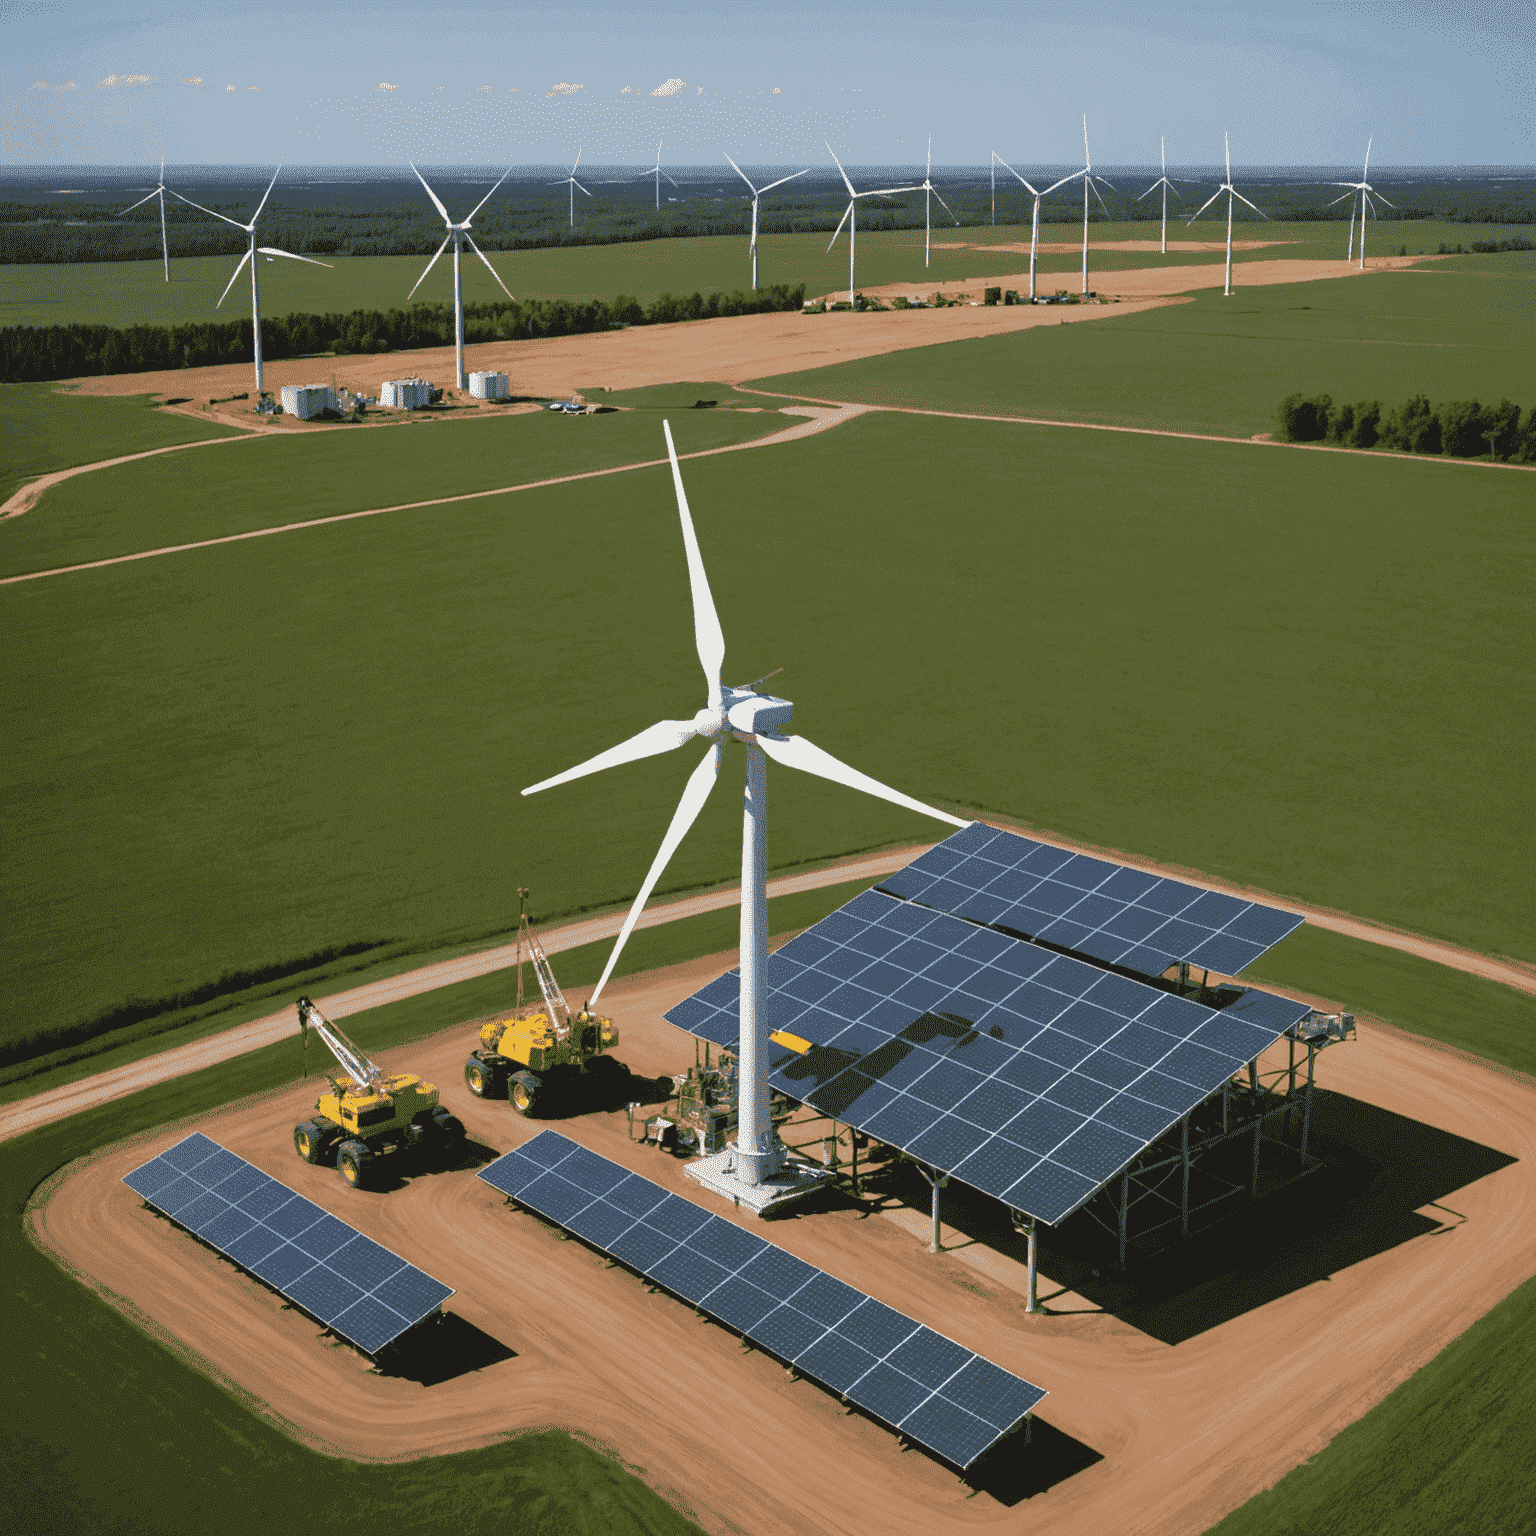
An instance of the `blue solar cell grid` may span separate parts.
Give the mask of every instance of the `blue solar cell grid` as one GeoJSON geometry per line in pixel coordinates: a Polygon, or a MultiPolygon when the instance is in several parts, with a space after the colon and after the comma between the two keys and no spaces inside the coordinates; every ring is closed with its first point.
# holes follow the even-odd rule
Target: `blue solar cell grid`
{"type": "Polygon", "coordinates": [[[365,1353],[375,1354],[442,1304],[454,1291],[198,1132],[126,1175],[123,1181],[146,1201],[273,1287],[365,1353]]]}
{"type": "MultiPolygon", "coordinates": [[[[865,892],[774,953],[767,962],[769,1026],[812,1042],[806,1054],[778,1049],[770,1058],[770,1082],[780,1091],[1052,1224],[1061,1221],[1113,1178],[1137,1154],[1310,1011],[1304,1004],[1252,991],[1221,1012],[971,922],[875,891],[865,892]]],[[[669,1021],[724,1046],[739,1035],[739,972],[732,971],[668,1011],[669,1021]]]]}
{"type": "Polygon", "coordinates": [[[1304,921],[1299,915],[1069,851],[973,822],[880,884],[892,894],[991,927],[1005,928],[1147,976],[1158,977],[1172,964],[1185,962],[1234,976],[1304,921]]]}
{"type": "Polygon", "coordinates": [[[1043,1390],[750,1233],[550,1130],[481,1170],[478,1176],[508,1196],[576,1233],[962,1469],[1019,1424],[1046,1395],[1043,1390]]]}

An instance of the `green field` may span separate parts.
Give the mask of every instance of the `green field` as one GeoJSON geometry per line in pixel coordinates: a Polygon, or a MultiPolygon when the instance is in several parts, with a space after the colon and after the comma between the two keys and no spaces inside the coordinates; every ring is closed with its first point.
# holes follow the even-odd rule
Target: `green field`
{"type": "MultiPolygon", "coordinates": [[[[739,679],[781,667],[802,730],[825,748],[939,804],[975,807],[1501,953],[1533,955],[1531,723],[1529,482],[1517,473],[1484,474],[1448,525],[1446,469],[1422,462],[1267,451],[1255,484],[1255,448],[879,415],[774,450],[695,461],[687,483],[739,679]]],[[[7,1033],[95,1016],[126,998],[173,994],[232,970],[368,938],[432,945],[506,930],[522,883],[550,916],[632,893],[697,754],[669,755],[528,801],[516,789],[696,703],[700,692],[670,477],[651,471],[351,523],[10,587],[0,597],[10,672],[3,726],[9,791],[7,1033]]],[[[940,833],[927,820],[799,775],[775,776],[775,866],[940,833]]],[[[663,888],[708,884],[735,868],[733,792],[723,789],[676,856],[663,888]]],[[[409,428],[467,444],[496,425],[409,428]]],[[[160,542],[168,497],[160,490],[146,544],[160,542]]],[[[612,418],[546,424],[552,430],[609,426],[612,418]]],[[[136,473],[174,474],[175,455],[136,473]]]]}
{"type": "Polygon", "coordinates": [[[1250,436],[1275,428],[1277,407],[1288,393],[1329,393],[1337,402],[1377,398],[1389,407],[1420,392],[1434,400],[1511,398],[1524,409],[1536,405],[1536,369],[1531,342],[1536,311],[1536,253],[1451,258],[1417,268],[1320,281],[1242,289],[1229,299],[1218,290],[1201,292],[1187,303],[1129,315],[1105,313],[1091,324],[1053,325],[970,341],[913,349],[755,381],[764,390],[878,404],[1250,436]]]}
{"type": "MultiPolygon", "coordinates": [[[[158,261],[8,266],[0,302],[0,326],[82,323],[171,324],[248,315],[248,306],[238,290],[214,310],[238,258],[218,256],[176,260],[168,284],[158,261]]],[[[751,285],[746,238],[715,236],[594,246],[490,253],[503,280],[517,299],[610,298],[623,292],[648,303],[660,293],[730,291],[751,285]]],[[[412,256],[337,258],[331,271],[270,260],[260,271],[264,315],[403,308],[427,261],[412,256]]],[[[922,231],[863,231],[857,241],[857,277],[861,287],[911,281],[914,291],[927,292],[986,276],[1028,271],[1025,254],[935,249],[925,270],[922,231]]],[[[846,235],[830,253],[824,234],[766,234],[758,241],[761,283],[807,284],[808,294],[831,292],[847,285],[846,235]]],[[[1234,254],[1238,262],[1286,257],[1341,260],[1346,236],[1340,226],[1324,223],[1254,223],[1237,230],[1235,238],[1274,240],[1280,245],[1234,254]]],[[[1411,253],[1509,236],[1508,228],[1424,222],[1395,225],[1383,236],[1373,226],[1369,256],[1406,244],[1411,253]]],[[[1211,254],[1099,251],[1091,253],[1091,272],[1220,261],[1211,254]]],[[[1028,225],[951,229],[951,239],[982,247],[1030,241],[1028,225]]],[[[491,302],[505,297],[482,266],[471,259],[462,266],[466,303],[491,302]]],[[[1090,242],[1157,239],[1158,225],[1094,222],[1090,242]]],[[[416,293],[418,301],[449,302],[452,296],[451,270],[444,261],[416,293]]],[[[1225,240],[1225,225],[1206,220],[1190,228],[1170,223],[1170,240],[1225,240]]],[[[1081,270],[1078,254],[1042,255],[1040,271],[1064,276],[1081,270]]],[[[1081,235],[1069,224],[1042,226],[1041,242],[1069,243],[1081,235]]]]}
{"type": "MultiPolygon", "coordinates": [[[[666,457],[664,437],[656,414],[624,411],[588,416],[518,414],[481,420],[423,417],[375,429],[342,426],[283,439],[256,436],[209,463],[184,453],[99,471],[55,486],[27,515],[0,523],[0,574],[11,575],[336,514],[500,487],[666,457]]],[[[801,423],[771,409],[760,414],[681,408],[670,417],[679,453],[745,441],[801,423]]],[[[48,418],[55,431],[82,400],[55,395],[48,418]]],[[[412,516],[452,522],[461,507],[422,508],[412,516]]],[[[501,518],[520,519],[520,502],[498,503],[501,518]]],[[[599,499],[623,497],[616,486],[599,499]]]]}

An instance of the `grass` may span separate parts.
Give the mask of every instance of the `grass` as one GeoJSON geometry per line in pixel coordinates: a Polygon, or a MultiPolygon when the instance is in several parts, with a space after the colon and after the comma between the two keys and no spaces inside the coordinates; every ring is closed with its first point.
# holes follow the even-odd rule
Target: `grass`
{"type": "MultiPolygon", "coordinates": [[[[688,488],[729,644],[727,679],[755,678],[779,665],[801,729],[825,748],[931,801],[979,808],[1495,952],[1531,957],[1531,708],[1528,486],[1524,478],[1413,462],[877,415],[758,456],[695,460],[688,488]],[[1447,521],[1448,474],[1477,474],[1477,492],[1447,521]]],[[[669,475],[653,468],[614,479],[345,524],[8,588],[0,596],[11,675],[3,716],[10,814],[5,872],[7,1031],[93,1016],[129,995],[168,995],[241,967],[384,934],[424,950],[507,929],[518,885],[532,885],[546,916],[628,899],[661,836],[695,751],[525,800],[517,789],[697,703],[700,690],[669,475]]],[[[941,834],[928,820],[805,776],[775,775],[774,866],[941,834]]],[[[722,786],[667,870],[663,891],[708,885],[736,868],[735,753],[722,786]]],[[[495,426],[412,429],[471,438],[495,426]]]]}
{"type": "MultiPolygon", "coordinates": [[[[12,575],[341,513],[502,487],[557,476],[665,457],[665,444],[655,416],[624,412],[575,418],[543,412],[460,421],[423,417],[406,424],[298,435],[291,439],[253,438],[211,464],[183,454],[97,472],[56,486],[27,515],[0,523],[0,573],[12,575]]],[[[690,411],[674,422],[674,437],[681,453],[749,440],[799,423],[770,411],[761,415],[690,411]]],[[[46,418],[55,430],[63,430],[69,411],[82,401],[56,395],[46,418]]],[[[415,514],[439,519],[456,515],[452,506],[415,514]]],[[[503,515],[518,516],[516,502],[503,504],[503,515]]]]}
{"type": "Polygon", "coordinates": [[[1527,1281],[1366,1415],[1339,1433],[1325,1450],[1222,1520],[1208,1536],[1437,1536],[1451,1532],[1483,1532],[1514,1536],[1536,1530],[1527,1479],[1536,1451],[1536,1282],[1527,1281]]]}
{"type": "Polygon", "coordinates": [[[181,443],[240,435],[234,429],[153,410],[150,396],[120,397],[84,397],[61,394],[53,384],[8,384],[0,388],[0,502],[39,475],[96,461],[181,443]]]}
{"type": "MultiPolygon", "coordinates": [[[[180,323],[246,315],[237,295],[214,310],[238,257],[177,259],[167,285],[159,261],[9,266],[0,305],[0,325],[180,323]]],[[[751,285],[745,234],[581,247],[489,253],[508,288],[518,299],[612,298],[622,291],[647,303],[661,293],[726,292],[751,285]]],[[[861,286],[909,281],[920,292],[1028,269],[1027,256],[988,254],[987,246],[1030,241],[1028,223],[964,228],[948,232],[965,250],[935,249],[925,269],[922,230],[860,231],[856,272],[861,286]]],[[[260,271],[264,315],[403,308],[427,261],[411,256],[335,258],[331,272],[271,261],[260,271]]],[[[847,286],[846,236],[829,252],[824,234],[764,234],[758,244],[761,283],[805,283],[813,296],[847,286]]],[[[1286,242],[1278,247],[1235,253],[1237,262],[1285,257],[1341,260],[1347,230],[1331,223],[1253,223],[1236,230],[1235,238],[1286,242]]],[[[1411,252],[1510,235],[1509,228],[1422,222],[1371,228],[1370,256],[1406,243],[1411,252]]],[[[1211,264],[1210,253],[1098,252],[1090,253],[1093,273],[1165,265],[1211,264]]],[[[1090,242],[1158,239],[1157,223],[1091,224],[1090,242]]],[[[462,267],[466,303],[488,302],[504,296],[483,267],[471,260],[462,267]]],[[[1170,222],[1170,240],[1225,240],[1225,225],[1206,220],[1192,228],[1170,222]]],[[[452,275],[442,262],[416,296],[423,301],[449,302],[452,275]]],[[[1078,272],[1081,259],[1065,252],[1041,256],[1039,269],[1049,275],[1078,272]]],[[[1080,225],[1043,224],[1042,243],[1069,243],[1080,238],[1080,225]]]]}
{"type": "Polygon", "coordinates": [[[908,350],[755,381],[764,389],[825,399],[1246,436],[1275,429],[1277,408],[1287,393],[1329,393],[1338,401],[1378,398],[1389,407],[1418,392],[1442,400],[1511,398],[1524,408],[1536,405],[1536,371],[1532,365],[1526,324],[1536,300],[1536,252],[1450,259],[1421,268],[1240,290],[1229,300],[1218,291],[1201,291],[1190,302],[1129,315],[1107,313],[1094,323],[1044,326],[1020,332],[908,350]]]}

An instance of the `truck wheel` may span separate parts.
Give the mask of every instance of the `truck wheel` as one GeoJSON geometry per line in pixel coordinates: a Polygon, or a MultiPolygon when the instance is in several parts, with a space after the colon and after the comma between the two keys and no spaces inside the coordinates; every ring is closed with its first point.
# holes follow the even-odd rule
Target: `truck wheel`
{"type": "Polygon", "coordinates": [[[497,1075],[491,1067],[472,1055],[466,1062],[464,1069],[464,1077],[466,1085],[475,1096],[482,1099],[496,1096],[497,1082],[497,1075]]]}
{"type": "Polygon", "coordinates": [[[373,1156],[371,1149],[362,1141],[350,1140],[339,1146],[337,1154],[337,1167],[345,1181],[354,1188],[366,1187],[373,1156]]]}
{"type": "Polygon", "coordinates": [[[465,1139],[465,1128],[462,1122],[443,1107],[439,1106],[431,1112],[431,1120],[437,1135],[446,1146],[455,1147],[465,1139]]]}
{"type": "Polygon", "coordinates": [[[327,1149],[327,1139],[322,1128],[313,1121],[305,1121],[295,1127],[293,1135],[295,1150],[304,1161],[310,1164],[319,1164],[324,1160],[327,1149]]]}
{"type": "Polygon", "coordinates": [[[508,1092],[513,1108],[523,1117],[535,1117],[543,1086],[540,1078],[531,1072],[523,1071],[514,1074],[509,1081],[508,1092]]]}

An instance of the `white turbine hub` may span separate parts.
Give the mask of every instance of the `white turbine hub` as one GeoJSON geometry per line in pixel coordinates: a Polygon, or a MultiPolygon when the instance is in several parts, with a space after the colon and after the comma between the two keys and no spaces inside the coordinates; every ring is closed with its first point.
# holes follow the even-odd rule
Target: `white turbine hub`
{"type": "Polygon", "coordinates": [[[696,732],[699,736],[708,740],[718,739],[725,729],[724,711],[720,710],[711,710],[707,706],[698,710],[692,720],[696,732]]]}
{"type": "Polygon", "coordinates": [[[723,689],[722,710],[730,729],[739,740],[748,741],[765,732],[777,733],[793,719],[793,704],[779,697],[760,695],[749,689],[723,689]]]}

